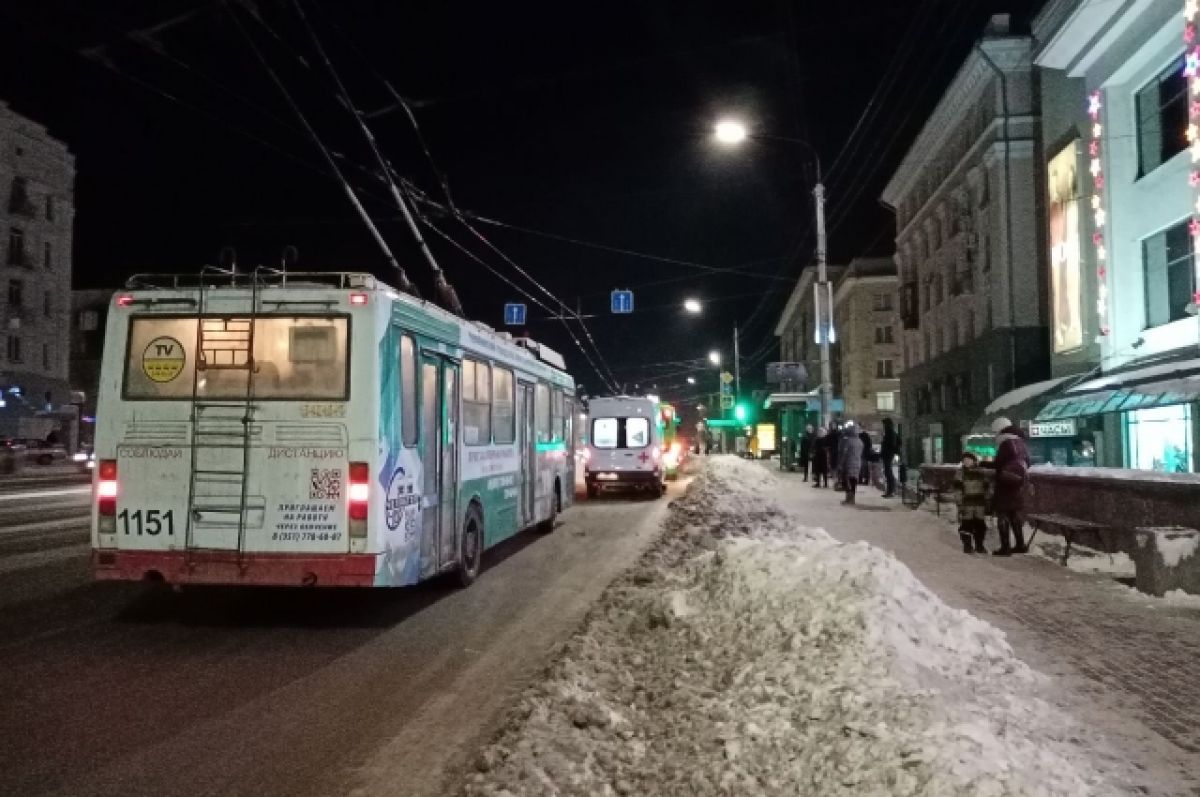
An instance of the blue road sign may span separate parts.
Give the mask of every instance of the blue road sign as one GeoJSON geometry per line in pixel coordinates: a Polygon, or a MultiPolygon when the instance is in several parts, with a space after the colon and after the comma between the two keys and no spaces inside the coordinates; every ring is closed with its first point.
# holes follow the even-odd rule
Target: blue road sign
{"type": "Polygon", "coordinates": [[[611,312],[615,314],[628,314],[634,312],[634,296],[632,291],[628,290],[613,290],[611,294],[611,312]]]}
{"type": "Polygon", "coordinates": [[[512,326],[523,326],[526,322],[526,305],[522,303],[506,303],[504,306],[504,324],[512,326]]]}

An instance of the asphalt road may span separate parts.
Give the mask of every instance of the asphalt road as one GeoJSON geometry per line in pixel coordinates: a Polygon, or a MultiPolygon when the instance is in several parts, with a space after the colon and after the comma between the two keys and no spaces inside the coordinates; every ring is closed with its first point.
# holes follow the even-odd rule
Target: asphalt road
{"type": "Polygon", "coordinates": [[[0,483],[0,794],[133,795],[433,795],[446,793],[447,778],[469,766],[477,745],[493,732],[511,698],[538,675],[555,646],[575,628],[599,593],[655,537],[667,501],[608,498],[575,506],[563,515],[554,534],[524,534],[489,553],[480,579],[467,591],[436,582],[405,590],[351,592],[215,589],[163,594],[132,585],[91,582],[87,564],[87,487],[78,484],[0,483]]]}

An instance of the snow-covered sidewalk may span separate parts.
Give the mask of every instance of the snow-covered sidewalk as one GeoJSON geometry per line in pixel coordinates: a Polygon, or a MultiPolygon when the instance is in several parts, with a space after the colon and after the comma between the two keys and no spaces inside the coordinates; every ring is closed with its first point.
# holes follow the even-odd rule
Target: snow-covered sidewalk
{"type": "Polygon", "coordinates": [[[879,547],[838,541],[787,508],[787,484],[759,466],[731,458],[713,458],[672,510],[663,537],[634,569],[611,587],[541,681],[523,696],[499,739],[481,754],[465,790],[470,795],[521,794],[574,795],[844,794],[897,795],[1123,795],[1142,785],[1150,793],[1180,793],[1181,782],[1137,772],[1102,735],[1043,698],[1049,683],[1016,657],[1001,631],[964,611],[951,608],[917,580],[905,565],[879,547]]]}

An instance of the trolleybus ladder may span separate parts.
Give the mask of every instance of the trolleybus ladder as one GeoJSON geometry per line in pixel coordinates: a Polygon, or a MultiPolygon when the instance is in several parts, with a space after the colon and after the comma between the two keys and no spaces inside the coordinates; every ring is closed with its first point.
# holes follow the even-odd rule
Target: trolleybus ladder
{"type": "MultiPolygon", "coordinates": [[[[189,479],[187,532],[185,540],[185,557],[190,567],[195,546],[195,526],[203,511],[234,515],[237,519],[237,562],[240,569],[243,565],[248,479],[254,424],[254,345],[259,294],[257,273],[250,280],[250,311],[245,316],[245,330],[239,323],[242,314],[236,314],[234,319],[207,318],[205,275],[216,270],[210,269],[200,273],[191,408],[191,463],[189,479]],[[246,368],[246,386],[243,400],[204,400],[198,395],[202,372],[209,367],[246,368]],[[221,410],[241,410],[240,468],[213,468],[204,466],[202,452],[232,449],[231,435],[220,426],[221,410]],[[202,509],[197,506],[197,483],[223,483],[227,486],[236,485],[237,505],[201,502],[202,509]],[[206,330],[212,335],[213,340],[206,340],[206,330]],[[217,413],[205,415],[209,409],[217,413]]],[[[237,287],[237,273],[220,271],[229,276],[231,287],[237,287]]]]}

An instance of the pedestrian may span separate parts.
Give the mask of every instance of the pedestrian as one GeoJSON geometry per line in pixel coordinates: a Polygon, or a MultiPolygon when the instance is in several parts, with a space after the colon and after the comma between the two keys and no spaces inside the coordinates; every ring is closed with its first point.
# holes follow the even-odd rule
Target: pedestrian
{"type": "Polygon", "coordinates": [[[817,431],[813,442],[811,458],[812,481],[814,488],[828,487],[829,463],[826,441],[827,433],[825,428],[821,427],[817,431]]]}
{"type": "Polygon", "coordinates": [[[992,553],[998,556],[1009,556],[1015,553],[1027,553],[1023,530],[1023,515],[1025,508],[1025,493],[1030,463],[1030,458],[1023,432],[1007,418],[1001,417],[992,422],[991,428],[996,435],[997,449],[996,458],[987,466],[995,470],[994,508],[1001,547],[992,553]]]}
{"type": "Polygon", "coordinates": [[[875,460],[874,444],[870,434],[864,427],[860,432],[858,436],[863,446],[862,459],[862,463],[859,470],[858,480],[858,484],[864,486],[870,483],[871,465],[875,460]]]}
{"type": "Polygon", "coordinates": [[[827,474],[834,476],[834,490],[842,490],[838,460],[841,435],[839,426],[830,426],[828,431],[820,440],[826,459],[827,474]]]}
{"type": "Polygon", "coordinates": [[[854,422],[848,420],[843,431],[838,458],[839,462],[839,470],[846,494],[843,503],[851,505],[855,503],[856,487],[863,459],[863,443],[857,432],[854,422]]]}
{"type": "Polygon", "coordinates": [[[983,470],[979,468],[979,461],[977,455],[969,451],[963,454],[959,469],[955,476],[954,483],[959,522],[959,534],[964,553],[988,553],[983,545],[987,530],[986,520],[989,486],[989,482],[983,470]]]}
{"type": "Polygon", "coordinates": [[[880,456],[886,488],[883,498],[894,498],[896,489],[896,478],[894,470],[894,461],[899,453],[899,443],[893,419],[889,417],[883,419],[883,436],[881,441],[880,456]]]}
{"type": "Polygon", "coordinates": [[[812,425],[807,425],[799,443],[799,465],[803,472],[804,476],[804,481],[808,481],[810,468],[810,461],[813,457],[814,444],[816,440],[816,436],[812,425]]]}

